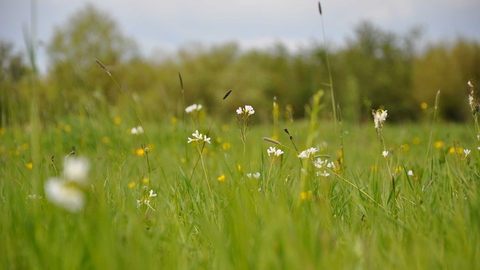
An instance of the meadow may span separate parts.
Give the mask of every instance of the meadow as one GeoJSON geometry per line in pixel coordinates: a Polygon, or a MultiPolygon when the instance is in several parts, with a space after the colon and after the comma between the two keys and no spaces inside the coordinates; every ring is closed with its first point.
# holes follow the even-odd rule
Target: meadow
{"type": "MultiPolygon", "coordinates": [[[[0,130],[1,183],[0,266],[4,269],[354,269],[480,269],[479,143],[475,124],[452,124],[436,119],[434,108],[425,109],[426,122],[416,123],[390,124],[387,117],[376,130],[373,120],[358,125],[316,118],[322,101],[313,99],[307,120],[284,119],[276,108],[231,107],[231,121],[208,114],[209,108],[186,104],[184,114],[159,116],[157,121],[143,122],[134,102],[129,103],[132,114],[107,113],[94,106],[87,106],[76,115],[60,116],[50,122],[8,126],[0,130]],[[257,123],[255,116],[262,110],[272,114],[272,123],[257,123]]],[[[235,90],[228,98],[235,98],[235,90]]]]}

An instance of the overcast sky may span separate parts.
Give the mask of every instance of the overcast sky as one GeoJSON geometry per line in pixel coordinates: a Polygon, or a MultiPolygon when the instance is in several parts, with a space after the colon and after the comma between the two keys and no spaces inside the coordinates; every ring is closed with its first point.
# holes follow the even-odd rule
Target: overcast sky
{"type": "MultiPolygon", "coordinates": [[[[198,0],[194,1],[180,0],[105,0],[101,1],[71,0],[37,0],[37,38],[45,43],[49,42],[56,26],[61,26],[78,10],[90,2],[102,11],[109,13],[112,18],[118,22],[124,34],[136,40],[145,56],[154,56],[158,49],[168,52],[174,52],[178,47],[195,41],[208,45],[236,41],[245,49],[254,47],[267,48],[277,41],[281,41],[293,51],[314,41],[323,42],[321,19],[318,12],[318,1],[308,0],[198,0]]],[[[341,46],[347,37],[352,37],[354,28],[361,20],[368,20],[385,30],[403,34],[413,27],[421,27],[423,31],[422,44],[443,40],[451,40],[457,37],[480,40],[480,0],[405,0],[401,1],[385,0],[322,0],[324,26],[327,42],[334,46],[341,46]]],[[[0,0],[0,40],[13,42],[18,50],[24,50],[23,32],[22,27],[30,28],[30,0],[0,0]]],[[[39,66],[44,70],[47,64],[44,49],[39,48],[39,66]]]]}

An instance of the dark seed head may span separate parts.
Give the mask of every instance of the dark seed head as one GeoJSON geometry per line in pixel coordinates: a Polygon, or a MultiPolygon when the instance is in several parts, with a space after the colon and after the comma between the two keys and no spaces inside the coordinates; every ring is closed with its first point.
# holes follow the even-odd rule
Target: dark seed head
{"type": "Polygon", "coordinates": [[[224,100],[231,94],[232,90],[233,89],[229,89],[223,97],[223,101],[224,100]]]}

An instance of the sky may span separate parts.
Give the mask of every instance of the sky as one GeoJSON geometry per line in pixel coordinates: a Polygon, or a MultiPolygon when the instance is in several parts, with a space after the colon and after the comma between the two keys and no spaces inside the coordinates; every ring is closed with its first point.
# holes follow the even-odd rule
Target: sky
{"type": "MultiPolygon", "coordinates": [[[[458,37],[480,40],[480,0],[405,0],[401,1],[385,0],[321,0],[323,17],[319,16],[318,1],[308,0],[198,0],[194,1],[180,0],[106,0],[98,1],[76,0],[0,0],[0,40],[12,42],[18,51],[25,51],[24,30],[35,32],[39,42],[48,45],[56,28],[66,24],[71,16],[89,3],[93,3],[98,9],[109,14],[119,25],[124,35],[131,37],[137,42],[144,56],[149,57],[156,57],[161,54],[174,53],[179,47],[198,42],[206,46],[235,41],[245,50],[253,48],[268,49],[276,42],[282,42],[292,51],[306,47],[315,42],[323,42],[322,20],[328,47],[342,47],[347,37],[353,37],[355,27],[363,20],[367,20],[384,30],[404,34],[414,27],[421,27],[423,35],[420,44],[452,40],[458,37]],[[35,16],[31,16],[31,1],[36,3],[35,16]],[[36,21],[31,28],[32,17],[36,21]]],[[[48,60],[44,47],[38,46],[38,65],[44,72],[48,67],[48,60]]]]}

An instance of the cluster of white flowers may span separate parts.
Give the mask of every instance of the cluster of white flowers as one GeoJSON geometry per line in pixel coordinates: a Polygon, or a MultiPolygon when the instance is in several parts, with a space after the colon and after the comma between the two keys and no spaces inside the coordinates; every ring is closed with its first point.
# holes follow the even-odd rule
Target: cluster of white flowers
{"type": "Polygon", "coordinates": [[[298,158],[305,159],[307,159],[311,157],[314,157],[316,152],[318,152],[318,149],[313,147],[310,148],[301,152],[298,156],[298,158]]]}
{"type": "Polygon", "coordinates": [[[261,175],[259,174],[261,173],[257,172],[253,174],[251,173],[247,173],[247,177],[249,178],[253,178],[252,177],[256,179],[259,179],[261,175]]]}
{"type": "Polygon", "coordinates": [[[65,162],[63,176],[63,178],[51,178],[46,181],[44,186],[46,198],[53,203],[66,209],[72,212],[77,212],[83,208],[85,201],[85,197],[81,188],[86,186],[88,182],[87,177],[90,166],[89,161],[83,157],[74,158],[76,157],[68,157],[65,162]]]}
{"type": "Polygon", "coordinates": [[[283,154],[284,152],[280,149],[276,149],[276,148],[271,146],[271,148],[270,146],[268,150],[267,148],[267,152],[268,156],[274,155],[272,156],[277,157],[283,154]]]}
{"type": "Polygon", "coordinates": [[[245,114],[247,116],[253,115],[255,112],[252,106],[248,105],[244,105],[246,106],[244,108],[240,107],[236,110],[236,113],[240,115],[245,114]]]}
{"type": "Polygon", "coordinates": [[[154,210],[150,203],[150,199],[157,196],[157,194],[152,190],[150,190],[148,196],[144,196],[141,200],[137,200],[137,208],[138,208],[143,204],[144,204],[148,207],[154,210]]]}
{"type": "Polygon", "coordinates": [[[187,114],[188,114],[194,111],[198,111],[202,109],[202,105],[200,104],[195,104],[188,106],[185,110],[187,114]]]}
{"type": "Polygon", "coordinates": [[[372,114],[374,118],[375,129],[377,129],[377,131],[381,131],[381,130],[386,119],[388,115],[387,112],[387,110],[377,109],[379,110],[372,110],[372,114]]]}
{"type": "Polygon", "coordinates": [[[206,135],[200,134],[198,130],[197,130],[193,133],[192,134],[193,138],[190,138],[189,136],[187,143],[195,142],[200,141],[202,141],[210,144],[211,143],[210,140],[212,138],[208,138],[206,135]]]}
{"type": "Polygon", "coordinates": [[[136,126],[138,127],[133,127],[131,130],[131,134],[136,135],[143,134],[144,132],[144,130],[142,126],[136,126]]]}
{"type": "Polygon", "coordinates": [[[334,162],[329,162],[327,159],[323,160],[321,158],[317,158],[313,163],[314,166],[320,170],[320,171],[317,172],[317,176],[320,176],[327,177],[331,174],[324,168],[328,168],[330,170],[335,170],[336,168],[336,166],[334,162]],[[322,170],[323,168],[323,172],[322,170]]]}

